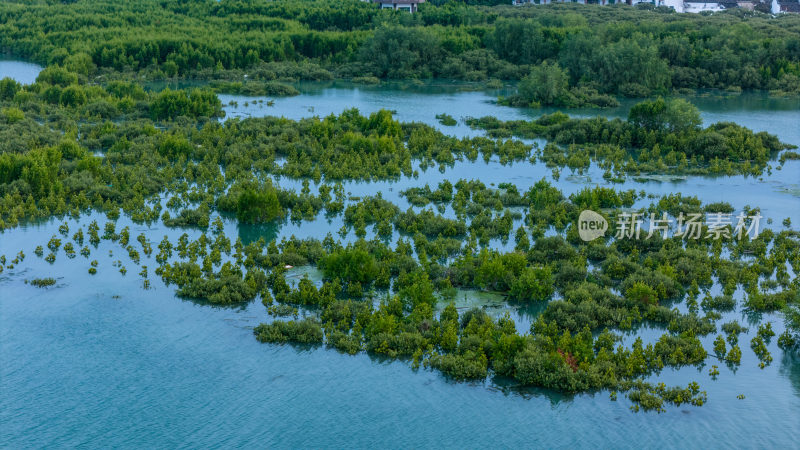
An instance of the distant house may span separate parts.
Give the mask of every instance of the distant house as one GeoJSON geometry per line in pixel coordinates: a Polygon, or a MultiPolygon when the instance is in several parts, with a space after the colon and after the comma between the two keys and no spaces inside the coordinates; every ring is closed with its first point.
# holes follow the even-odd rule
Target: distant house
{"type": "Polygon", "coordinates": [[[616,3],[625,3],[625,0],[512,0],[512,5],[520,5],[529,3],[534,4],[568,3],[587,4],[608,5],[616,3]]]}
{"type": "Polygon", "coordinates": [[[772,0],[771,11],[773,14],[786,13],[800,13],[800,1],[796,0],[791,1],[789,0],[779,1],[781,0],[772,0]]]}
{"type": "Polygon", "coordinates": [[[669,7],[676,11],[676,12],[681,13],[685,12],[684,9],[684,0],[658,0],[657,6],[664,6],[669,7]]]}
{"type": "Polygon", "coordinates": [[[705,11],[721,11],[730,8],[737,8],[738,4],[734,1],[730,0],[685,0],[683,6],[684,12],[691,13],[697,13],[705,11]]]}
{"type": "Polygon", "coordinates": [[[652,4],[659,7],[663,6],[671,8],[679,13],[698,13],[706,11],[713,12],[734,8],[740,8],[748,10],[757,9],[765,13],[769,8],[773,14],[786,13],[800,13],[800,0],[511,0],[512,5],[535,4],[570,3],[606,5],[617,4],[625,4],[633,6],[643,3],[652,4]]]}
{"type": "Polygon", "coordinates": [[[657,6],[664,6],[669,7],[679,13],[699,13],[705,11],[713,11],[711,12],[721,11],[726,9],[740,7],[736,0],[657,0],[657,6]]]}
{"type": "Polygon", "coordinates": [[[425,2],[425,0],[373,0],[374,2],[379,4],[382,9],[390,9],[403,11],[407,11],[412,13],[417,11],[419,4],[425,2]]]}

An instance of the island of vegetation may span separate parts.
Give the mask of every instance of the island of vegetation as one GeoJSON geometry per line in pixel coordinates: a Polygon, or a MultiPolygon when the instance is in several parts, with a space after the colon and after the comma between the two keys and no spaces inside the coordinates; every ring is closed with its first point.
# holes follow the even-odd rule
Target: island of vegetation
{"type": "MultiPolygon", "coordinates": [[[[616,239],[611,234],[590,242],[579,239],[577,220],[582,209],[598,211],[614,229],[621,211],[659,216],[733,211],[728,203],[705,204],[691,195],[658,195],[594,185],[568,196],[544,178],[525,190],[511,182],[489,187],[479,180],[461,179],[407,187],[401,194],[411,207],[387,200],[381,193],[352,198],[343,186],[350,181],[391,181],[478,158],[510,165],[541,161],[553,168],[585,169],[594,162],[606,170],[609,179],[645,173],[759,175],[788,147],[774,136],[729,123],[702,125],[695,107],[675,97],[646,99],[633,107],[627,120],[579,119],[558,112],[530,121],[505,122],[486,117],[466,120],[487,135],[457,139],[427,124],[398,122],[385,109],[366,116],[351,108],[337,115],[296,120],[271,117],[226,120],[217,91],[290,96],[293,88],[273,82],[363,76],[386,78],[438,76],[471,80],[522,79],[517,97],[504,99],[511,104],[608,105],[619,95],[669,94],[671,89],[709,87],[799,91],[800,40],[790,30],[798,19],[728,14],[676,17],[659,10],[479,7],[453,3],[423,6],[414,16],[388,13],[357,1],[330,2],[145,1],[135,6],[124,2],[0,3],[0,47],[47,64],[34,83],[25,86],[5,77],[0,82],[0,230],[9,234],[19,225],[50,219],[65,221],[48,241],[24,248],[11,260],[0,257],[0,271],[23,263],[26,250],[54,266],[65,258],[84,264],[88,273],[139,277],[147,290],[153,278],[174,287],[179,297],[213,305],[264,304],[264,322],[253,329],[256,340],[266,343],[329,347],[348,354],[366,353],[407,361],[415,369],[428,367],[456,380],[481,380],[493,375],[560,392],[625,392],[634,409],[662,411],[669,405],[702,405],[708,398],[698,383],[670,387],[650,381],[665,369],[709,364],[739,366],[743,351],[753,351],[763,369],[774,360],[766,345],[775,335],[770,322],[756,320],[749,346],[738,337],[749,330],[735,321],[721,322],[721,313],[738,307],[756,314],[782,312],[787,327],[777,340],[782,351],[797,353],[800,338],[800,234],[790,224],[739,239],[716,239],[707,225],[695,240],[682,236],[616,239]],[[339,219],[343,228],[315,238],[244,241],[227,236],[223,223],[280,224],[339,219]],[[521,329],[508,314],[496,317],[479,308],[458,311],[453,300],[463,290],[492,291],[512,305],[542,305],[530,328],[521,329]],[[166,77],[200,78],[211,82],[187,89],[146,90],[140,81],[166,77]],[[185,229],[177,240],[121,226],[121,216],[135,223],[185,229]],[[622,334],[647,324],[664,332],[655,340],[624,345],[622,334]],[[101,242],[116,245],[113,270],[94,259],[101,242]],[[322,279],[305,276],[295,283],[286,278],[291,267],[316,267],[322,279]],[[387,58],[387,43],[400,44],[402,57],[387,58]],[[543,149],[514,138],[546,139],[543,149]],[[279,179],[297,180],[299,190],[281,187],[279,179]],[[712,349],[704,348],[700,338],[716,335],[712,349]],[[71,230],[66,217],[83,220],[71,230]]],[[[52,286],[54,279],[33,279],[34,286],[52,286]]],[[[445,113],[438,118],[445,127],[457,121],[445,113]]]]}

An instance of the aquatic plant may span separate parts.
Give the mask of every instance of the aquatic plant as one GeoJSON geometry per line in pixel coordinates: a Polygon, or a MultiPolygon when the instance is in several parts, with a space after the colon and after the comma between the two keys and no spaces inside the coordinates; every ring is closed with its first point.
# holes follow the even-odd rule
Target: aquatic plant
{"type": "Polygon", "coordinates": [[[36,287],[42,288],[51,286],[55,285],[56,281],[54,278],[48,277],[46,278],[35,278],[29,281],[29,284],[36,287]]]}
{"type": "Polygon", "coordinates": [[[453,117],[446,113],[441,113],[443,114],[438,114],[437,113],[436,118],[439,122],[441,124],[445,126],[454,126],[458,123],[457,122],[453,117]]]}

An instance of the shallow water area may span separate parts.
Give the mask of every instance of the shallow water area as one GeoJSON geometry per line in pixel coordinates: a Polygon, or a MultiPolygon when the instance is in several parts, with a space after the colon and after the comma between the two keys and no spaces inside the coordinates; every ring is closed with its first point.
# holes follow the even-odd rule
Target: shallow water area
{"type": "MultiPolygon", "coordinates": [[[[396,201],[396,193],[409,187],[430,184],[433,189],[441,180],[478,179],[487,185],[511,182],[524,191],[544,177],[567,195],[595,185],[609,186],[619,190],[635,189],[660,196],[675,193],[698,197],[703,203],[728,202],[738,211],[745,206],[760,207],[765,218],[777,223],[788,217],[795,223],[800,223],[800,160],[788,160],[779,171],[777,161],[772,162],[773,170],[760,177],[677,176],[654,174],[627,177],[623,183],[614,183],[603,179],[603,171],[593,164],[585,174],[573,177],[569,168],[562,168],[557,179],[545,165],[523,162],[503,166],[495,158],[487,164],[480,159],[475,162],[459,161],[452,167],[429,168],[416,179],[406,178],[391,182],[346,182],[346,189],[356,195],[367,195],[379,190],[388,200],[396,201]]],[[[467,117],[493,116],[503,120],[529,120],[557,110],[550,108],[532,109],[507,107],[497,104],[497,95],[508,94],[507,90],[479,91],[474,85],[454,83],[393,83],[361,86],[343,82],[309,82],[296,84],[302,95],[292,97],[278,98],[219,95],[228,118],[280,116],[295,120],[341,113],[345,109],[356,108],[364,115],[383,109],[391,110],[397,120],[422,122],[438,128],[444,133],[458,137],[481,136],[483,131],[470,129],[462,120],[467,117]],[[445,112],[458,119],[458,125],[450,127],[441,125],[435,116],[445,112]],[[274,106],[267,106],[267,100],[274,100],[274,106]]],[[[731,121],[753,129],[776,134],[782,141],[800,146],[800,98],[773,98],[764,93],[747,92],[735,95],[716,92],[707,92],[686,98],[699,107],[705,126],[722,121],[731,121]]],[[[607,116],[624,118],[636,100],[623,99],[619,108],[601,109],[571,109],[564,112],[577,117],[607,116]]]]}
{"type": "Polygon", "coordinates": [[[11,59],[6,59],[0,54],[0,79],[8,77],[22,84],[31,84],[35,82],[36,78],[43,68],[37,64],[11,59]]]}
{"type": "MultiPolygon", "coordinates": [[[[779,350],[774,337],[767,347],[776,360],[762,370],[748,344],[756,325],[740,338],[743,354],[741,367],[734,371],[710,356],[703,368],[668,369],[652,379],[680,386],[696,380],[709,395],[705,406],[668,407],[665,414],[629,412],[630,402],[621,395],[615,403],[606,391],[574,396],[516,386],[500,378],[461,384],[427,369],[413,370],[406,361],[391,361],[362,354],[351,356],[321,347],[261,344],[253,338],[252,327],[270,319],[260,301],[241,306],[219,307],[179,298],[154,275],[155,257],[142,255],[142,265],[150,266],[151,289],[142,290],[143,279],[120,246],[104,240],[88,257],[67,258],[61,250],[53,265],[34,255],[34,248],[47,242],[64,220],[53,219],[0,233],[0,254],[12,257],[23,249],[26,259],[0,275],[0,448],[89,446],[118,447],[425,447],[607,447],[610,441],[621,447],[796,447],[800,437],[800,362],[779,350]],[[24,281],[46,276],[57,279],[54,287],[37,288],[24,281]],[[123,277],[112,263],[122,259],[130,271],[123,277]],[[97,276],[87,273],[91,259],[98,259],[97,276]],[[707,372],[713,363],[721,367],[716,381],[707,372]]],[[[800,225],[800,161],[792,161],[762,178],[645,176],[612,185],[595,166],[582,175],[564,171],[557,180],[545,166],[523,163],[508,165],[480,160],[420,171],[418,176],[393,181],[344,183],[351,196],[381,195],[405,209],[411,206],[399,193],[409,187],[475,178],[488,185],[511,181],[523,191],[544,177],[568,195],[595,184],[662,195],[677,192],[697,196],[704,202],[728,201],[737,209],[758,205],[776,230],[785,216],[800,225]]],[[[440,125],[434,115],[446,112],[456,117],[492,115],[502,119],[527,119],[548,111],[502,107],[493,102],[499,92],[475,91],[447,84],[414,86],[355,86],[344,83],[300,83],[301,96],[275,99],[274,107],[245,97],[221,95],[229,117],[280,115],[295,119],[333,114],[355,106],[364,114],[383,108],[396,111],[398,120],[426,122],[456,136],[480,136],[461,121],[454,128],[440,125]]],[[[785,141],[800,146],[800,108],[794,99],[770,99],[759,94],[693,97],[707,123],[724,119],[777,134],[785,141]]],[[[280,239],[289,236],[322,238],[343,226],[341,216],[328,220],[321,216],[312,222],[247,226],[226,217],[224,233],[232,240],[280,239]]],[[[543,305],[508,305],[500,294],[458,289],[454,300],[460,312],[477,305],[497,317],[508,311],[520,331],[528,329],[543,305]]],[[[173,242],[184,232],[196,240],[199,230],[167,228],[161,223],[136,224],[123,216],[116,227],[130,226],[132,237],[144,232],[154,245],[166,234],[173,242]]],[[[644,325],[624,335],[627,346],[639,335],[646,343],[657,339],[665,329],[644,325]]],[[[305,275],[318,284],[323,274],[313,267],[288,267],[287,280],[296,283],[305,275]]],[[[98,213],[68,220],[70,234],[95,219],[101,226],[108,220],[98,213]]],[[[615,109],[568,111],[580,115],[625,116],[630,102],[615,109]]],[[[12,66],[22,82],[32,69],[0,61],[0,79],[12,66]]],[[[720,323],[735,318],[747,326],[748,316],[738,309],[726,314],[720,323]]],[[[768,316],[778,334],[784,329],[779,315],[768,316]]],[[[277,184],[298,189],[299,181],[282,178],[277,184]]],[[[711,349],[714,333],[702,339],[705,349],[711,349]]]]}
{"type": "MultiPolygon", "coordinates": [[[[549,445],[594,446],[615,438],[630,445],[693,446],[702,441],[717,445],[793,447],[800,413],[800,366],[777,350],[774,338],[769,348],[777,360],[761,371],[753,354],[746,348],[741,366],[735,375],[722,364],[717,382],[693,367],[664,372],[658,378],[672,384],[697,380],[709,394],[709,402],[702,407],[668,408],[667,414],[632,414],[625,399],[610,403],[607,392],[570,396],[506,385],[502,382],[456,383],[428,370],[413,371],[404,361],[389,362],[362,354],[351,356],[322,348],[264,345],[253,339],[251,328],[267,316],[259,301],[242,308],[212,307],[174,297],[173,290],[156,283],[146,292],[133,271],[121,278],[110,265],[112,258],[101,257],[98,276],[87,274],[88,260],[80,256],[70,262],[61,254],[53,266],[29,254],[20,268],[0,274],[0,359],[5,362],[0,369],[0,441],[10,447],[43,444],[61,446],[103,444],[116,446],[249,445],[312,446],[442,445],[448,447],[503,445],[524,446],[533,442],[549,445]],[[41,289],[25,284],[23,279],[44,273],[57,278],[56,287],[41,289]],[[735,399],[742,392],[746,400],[735,399]]],[[[59,222],[15,231],[17,237],[35,243],[55,233],[59,222]]],[[[103,243],[93,254],[104,256],[108,250],[103,243]]],[[[0,253],[10,253],[6,239],[2,239],[0,253]]]]}

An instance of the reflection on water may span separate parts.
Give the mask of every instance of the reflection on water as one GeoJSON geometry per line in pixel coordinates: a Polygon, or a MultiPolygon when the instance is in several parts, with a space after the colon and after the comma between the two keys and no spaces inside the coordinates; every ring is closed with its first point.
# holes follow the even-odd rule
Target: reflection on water
{"type": "Polygon", "coordinates": [[[793,355],[784,353],[780,362],[780,374],[788,379],[795,391],[795,395],[800,396],[800,355],[793,355]]]}
{"type": "Polygon", "coordinates": [[[237,223],[234,218],[233,220],[236,224],[237,230],[237,235],[241,240],[244,245],[257,241],[262,238],[267,242],[269,242],[277,238],[282,225],[278,222],[263,224],[251,224],[237,223]]]}
{"type": "Polygon", "coordinates": [[[284,276],[289,284],[296,286],[300,280],[306,277],[314,283],[317,287],[321,287],[323,280],[323,272],[314,266],[302,266],[298,267],[289,267],[284,276]]]}

